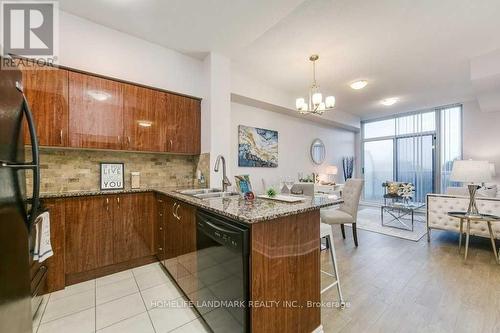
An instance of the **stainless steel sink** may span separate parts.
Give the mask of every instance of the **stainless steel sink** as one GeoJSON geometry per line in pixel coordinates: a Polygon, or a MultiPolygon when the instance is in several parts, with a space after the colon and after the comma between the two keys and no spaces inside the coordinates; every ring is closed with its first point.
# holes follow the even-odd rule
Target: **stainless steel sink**
{"type": "Polygon", "coordinates": [[[192,195],[195,197],[201,199],[210,199],[223,198],[240,195],[236,192],[216,192],[214,193],[208,193],[198,194],[192,195]]]}
{"type": "Polygon", "coordinates": [[[219,193],[223,191],[220,189],[214,188],[210,188],[208,189],[191,189],[183,190],[179,191],[179,193],[192,196],[203,194],[215,193],[219,193]]]}

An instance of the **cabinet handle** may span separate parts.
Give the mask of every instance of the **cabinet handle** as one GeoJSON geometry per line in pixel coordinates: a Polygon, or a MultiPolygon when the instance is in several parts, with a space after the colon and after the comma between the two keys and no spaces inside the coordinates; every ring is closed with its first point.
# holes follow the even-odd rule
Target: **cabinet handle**
{"type": "Polygon", "coordinates": [[[158,248],[159,251],[163,251],[163,248],[161,247],[158,248]]]}
{"type": "Polygon", "coordinates": [[[173,141],[171,138],[169,141],[170,145],[170,149],[172,149],[173,145],[173,141]]]}
{"type": "Polygon", "coordinates": [[[121,138],[122,137],[118,136],[117,135],[118,143],[121,143],[121,138]]]}
{"type": "Polygon", "coordinates": [[[177,203],[174,202],[172,210],[172,214],[175,218],[176,217],[175,212],[176,207],[177,203]]]}
{"type": "Polygon", "coordinates": [[[164,229],[161,227],[159,227],[159,230],[162,231],[164,229]]]}
{"type": "Polygon", "coordinates": [[[106,210],[109,211],[109,198],[106,198],[106,210]]]}
{"type": "Polygon", "coordinates": [[[181,218],[178,213],[178,210],[180,206],[180,205],[179,203],[176,209],[175,214],[176,217],[180,222],[181,218]]]}
{"type": "Polygon", "coordinates": [[[60,133],[60,144],[63,144],[63,131],[61,128],[60,133]]]}
{"type": "Polygon", "coordinates": [[[117,202],[119,208],[120,206],[120,199],[121,198],[117,197],[117,202]]]}
{"type": "Polygon", "coordinates": [[[130,136],[127,136],[128,145],[130,146],[131,142],[130,136]]]}

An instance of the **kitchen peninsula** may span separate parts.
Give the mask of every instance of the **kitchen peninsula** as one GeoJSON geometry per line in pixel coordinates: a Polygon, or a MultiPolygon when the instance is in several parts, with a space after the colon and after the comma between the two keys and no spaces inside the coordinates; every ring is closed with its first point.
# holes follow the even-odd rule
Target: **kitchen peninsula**
{"type": "Polygon", "coordinates": [[[60,262],[59,267],[49,267],[54,278],[48,281],[59,281],[58,287],[49,286],[49,291],[149,262],[159,261],[208,324],[216,330],[219,321],[224,321],[224,327],[234,327],[235,331],[268,332],[286,331],[312,332],[321,327],[320,308],[309,305],[320,303],[320,245],[319,238],[320,208],[334,205],[341,202],[325,197],[308,197],[299,203],[287,203],[263,199],[248,202],[235,195],[219,198],[199,198],[171,188],[114,191],[91,191],[44,195],[44,203],[52,212],[54,232],[63,231],[54,235],[53,242],[61,247],[59,253],[65,253],[62,259],[51,258],[52,262],[60,262]],[[222,308],[209,312],[204,307],[207,301],[213,300],[238,301],[251,306],[222,308]],[[113,253],[104,257],[101,253],[113,253]],[[87,258],[85,263],[78,258],[87,258]]]}

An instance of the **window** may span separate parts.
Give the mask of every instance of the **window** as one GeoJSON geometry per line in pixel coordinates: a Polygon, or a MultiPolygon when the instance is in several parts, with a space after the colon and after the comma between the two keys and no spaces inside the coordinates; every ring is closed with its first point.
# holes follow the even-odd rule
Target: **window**
{"type": "Polygon", "coordinates": [[[364,138],[368,139],[369,138],[381,137],[394,136],[395,134],[395,119],[394,118],[390,119],[364,123],[363,131],[364,133],[364,138]]]}
{"type": "Polygon", "coordinates": [[[451,173],[453,162],[454,161],[462,158],[462,110],[461,106],[454,106],[456,107],[445,108],[440,110],[440,122],[441,126],[440,133],[440,164],[441,178],[440,182],[441,188],[441,193],[445,193],[448,186],[458,186],[458,184],[450,182],[449,178],[451,173]]]}
{"type": "Polygon", "coordinates": [[[461,105],[457,105],[403,115],[396,115],[391,118],[364,122],[362,126],[363,134],[362,138],[363,172],[365,180],[364,199],[372,201],[383,201],[382,183],[386,181],[412,182],[415,186],[415,194],[413,200],[419,202],[425,202],[426,194],[437,192],[444,193],[447,187],[451,185],[449,178],[453,161],[462,157],[462,109],[461,105]]]}
{"type": "Polygon", "coordinates": [[[397,128],[396,135],[405,135],[421,133],[430,132],[434,132],[436,129],[436,115],[434,111],[433,112],[429,112],[410,115],[397,118],[397,128]]]}

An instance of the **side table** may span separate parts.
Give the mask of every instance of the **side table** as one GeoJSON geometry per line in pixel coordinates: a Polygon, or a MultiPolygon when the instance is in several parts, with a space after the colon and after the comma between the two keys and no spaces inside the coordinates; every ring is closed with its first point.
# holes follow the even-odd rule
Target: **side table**
{"type": "Polygon", "coordinates": [[[459,249],[459,254],[461,250],[462,239],[463,235],[463,227],[464,219],[466,222],[466,236],[465,253],[464,260],[466,261],[467,259],[469,243],[470,233],[470,225],[471,221],[480,222],[486,222],[488,226],[492,247],[496,262],[499,263],[499,256],[498,256],[491,224],[493,222],[500,222],[500,217],[498,216],[487,214],[482,214],[475,216],[471,216],[464,212],[448,212],[448,216],[460,219],[460,226],[459,249]]]}

